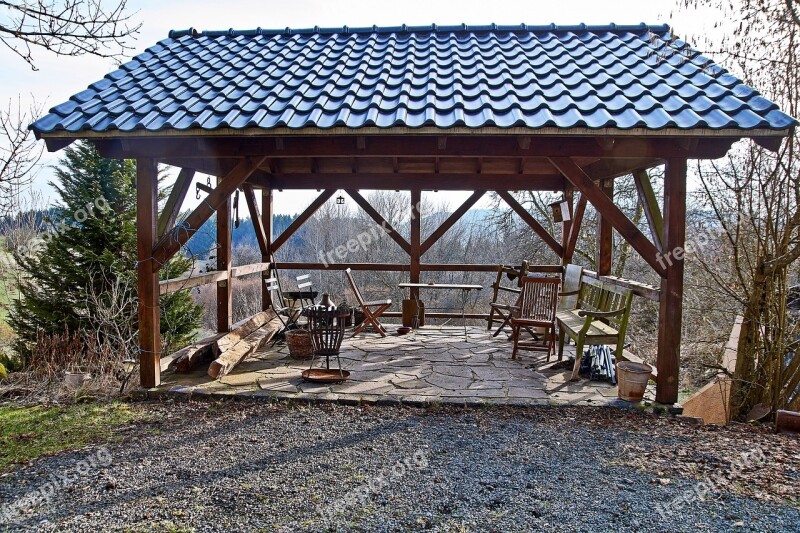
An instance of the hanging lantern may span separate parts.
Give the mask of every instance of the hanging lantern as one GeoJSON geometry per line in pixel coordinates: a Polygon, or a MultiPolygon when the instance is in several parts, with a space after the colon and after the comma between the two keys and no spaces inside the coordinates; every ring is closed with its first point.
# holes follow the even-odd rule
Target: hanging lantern
{"type": "Polygon", "coordinates": [[[345,202],[345,198],[340,194],[336,199],[336,204],[339,205],[343,205],[345,202]]]}
{"type": "Polygon", "coordinates": [[[569,204],[566,200],[562,200],[549,204],[549,205],[552,210],[553,214],[553,218],[555,223],[565,222],[571,220],[569,204]]]}

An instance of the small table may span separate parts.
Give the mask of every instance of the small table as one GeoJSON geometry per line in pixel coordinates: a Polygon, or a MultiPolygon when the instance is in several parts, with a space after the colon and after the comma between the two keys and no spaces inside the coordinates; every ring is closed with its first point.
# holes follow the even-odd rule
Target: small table
{"type": "MultiPolygon", "coordinates": [[[[433,289],[460,290],[462,293],[462,303],[461,307],[462,315],[462,319],[464,326],[465,338],[468,338],[465,314],[465,309],[469,294],[470,291],[475,290],[479,291],[483,289],[483,286],[471,284],[453,284],[431,283],[399,283],[398,288],[419,289],[433,289]]],[[[419,320],[417,314],[416,325],[415,327],[418,327],[419,320]]],[[[419,305],[417,305],[417,313],[419,313],[419,305]]],[[[418,304],[420,298],[416,298],[418,304]]]]}

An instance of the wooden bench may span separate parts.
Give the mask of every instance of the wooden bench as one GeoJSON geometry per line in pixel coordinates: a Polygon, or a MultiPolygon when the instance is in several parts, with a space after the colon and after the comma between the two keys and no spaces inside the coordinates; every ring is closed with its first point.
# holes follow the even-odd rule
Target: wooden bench
{"type": "MultiPolygon", "coordinates": [[[[559,311],[556,316],[559,332],[559,359],[563,359],[563,350],[566,336],[576,342],[576,356],[571,379],[578,380],[584,345],[599,345],[612,344],[616,346],[615,355],[618,361],[624,359],[623,353],[624,343],[631,308],[633,292],[629,289],[624,289],[599,281],[584,279],[578,292],[578,304],[576,309],[559,311]]],[[[561,296],[567,296],[571,294],[565,293],[561,296]]]]}

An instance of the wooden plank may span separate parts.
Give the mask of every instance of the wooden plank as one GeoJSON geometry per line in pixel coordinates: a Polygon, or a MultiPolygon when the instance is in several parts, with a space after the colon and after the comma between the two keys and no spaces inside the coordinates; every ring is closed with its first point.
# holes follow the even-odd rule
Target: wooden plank
{"type": "MultiPolygon", "coordinates": [[[[231,197],[229,196],[220,203],[217,210],[216,239],[217,243],[216,258],[217,271],[223,271],[227,274],[226,279],[217,282],[216,298],[217,310],[217,332],[229,332],[231,327],[233,311],[232,306],[232,289],[231,278],[232,256],[231,197]]],[[[221,186],[218,177],[217,189],[221,186]]]]}
{"type": "Polygon", "coordinates": [[[225,271],[213,271],[200,274],[190,274],[182,277],[159,281],[159,291],[161,295],[212,283],[216,283],[228,279],[228,273],[225,271]]]}
{"type": "Polygon", "coordinates": [[[153,252],[157,236],[157,216],[158,170],[156,161],[152,159],[138,159],[136,163],[137,173],[136,189],[137,195],[136,227],[137,231],[137,268],[139,347],[140,379],[142,387],[147,388],[157,387],[160,383],[160,351],[161,347],[160,330],[159,286],[157,269],[154,265],[153,252]]]}
{"type": "Polygon", "coordinates": [[[650,229],[653,242],[658,250],[663,252],[663,217],[648,174],[646,170],[633,171],[634,182],[637,190],[637,193],[650,229]]]}
{"type": "Polygon", "coordinates": [[[683,290],[684,276],[684,262],[683,251],[685,244],[686,222],[686,159],[669,159],[666,164],[664,198],[665,250],[671,251],[671,261],[662,280],[659,316],[657,366],[659,375],[656,393],[656,401],[667,404],[675,403],[678,399],[683,290]]]}
{"type": "Polygon", "coordinates": [[[232,267],[231,272],[231,278],[237,278],[256,273],[261,272],[267,271],[271,268],[271,263],[265,262],[256,263],[234,267],[232,267]]]}
{"type": "Polygon", "coordinates": [[[581,194],[573,214],[573,218],[570,230],[568,242],[563,255],[563,263],[568,264],[572,263],[577,242],[581,229],[587,201],[586,195],[581,194]]]}
{"type": "Polygon", "coordinates": [[[411,254],[411,248],[409,243],[402,236],[389,222],[385,220],[381,214],[371,206],[367,200],[355,189],[345,189],[345,192],[381,227],[385,233],[401,247],[407,254],[411,254]]]}
{"type": "Polygon", "coordinates": [[[174,227],[185,198],[195,174],[195,170],[191,168],[183,168],[176,179],[158,222],[158,237],[163,236],[166,231],[174,227]]]}
{"type": "MultiPolygon", "coordinates": [[[[458,319],[462,318],[461,313],[453,312],[426,312],[424,314],[425,318],[450,319],[458,319]]],[[[467,313],[464,315],[466,319],[484,321],[488,320],[489,314],[487,313],[467,313]]],[[[402,312],[387,312],[381,313],[381,317],[394,318],[402,318],[402,312]]],[[[458,328],[463,328],[461,325],[458,326],[458,328]]],[[[463,335],[463,329],[462,330],[463,335]]]]}
{"type": "Polygon", "coordinates": [[[628,175],[639,170],[644,169],[651,168],[663,163],[663,160],[655,158],[624,158],[616,159],[604,158],[598,160],[583,167],[587,175],[594,180],[605,179],[611,179],[628,175]]]}
{"type": "MultiPolygon", "coordinates": [[[[272,189],[267,188],[262,190],[262,224],[267,242],[266,253],[262,253],[262,263],[268,263],[273,261],[272,252],[274,230],[273,223],[273,196],[272,189]]],[[[266,311],[271,308],[271,295],[266,285],[262,281],[261,285],[262,291],[262,310],[266,311]]]]}
{"type": "Polygon", "coordinates": [[[336,191],[335,189],[327,189],[320,194],[273,242],[269,250],[273,254],[284,244],[288,241],[291,236],[330,198],[331,198],[336,191]]]}
{"type": "Polygon", "coordinates": [[[248,181],[258,187],[289,190],[300,189],[314,189],[322,186],[340,189],[393,190],[408,190],[412,188],[426,188],[441,190],[467,191],[500,188],[507,190],[529,190],[562,191],[568,183],[558,174],[546,175],[508,174],[440,173],[373,173],[361,172],[357,174],[321,174],[285,173],[273,175],[263,174],[254,174],[248,181]]]}
{"type": "MultiPolygon", "coordinates": [[[[409,254],[410,252],[410,271],[409,278],[411,283],[419,283],[421,270],[420,266],[421,260],[421,190],[415,189],[410,191],[411,202],[410,225],[410,236],[411,240],[409,254]]],[[[415,288],[410,288],[410,298],[413,300],[419,300],[419,289],[415,288]]]]}
{"type": "MultiPolygon", "coordinates": [[[[613,228],[607,217],[600,214],[597,227],[597,257],[596,262],[598,274],[603,276],[610,275],[612,271],[613,253],[613,228]]],[[[613,202],[614,184],[614,180],[602,181],[600,188],[605,195],[613,202]]]]}
{"type": "Polygon", "coordinates": [[[613,202],[569,157],[550,159],[564,175],[595,207],[601,215],[606,217],[612,225],[620,234],[662,278],[666,275],[666,270],[659,261],[660,257],[659,252],[654,246],[613,202]]]}
{"type": "Polygon", "coordinates": [[[181,225],[181,230],[165,234],[159,241],[153,252],[154,260],[154,266],[155,272],[184,245],[230,196],[259,166],[266,157],[260,156],[253,158],[246,158],[242,160],[220,181],[213,193],[209,194],[187,218],[181,225]]]}
{"type": "Polygon", "coordinates": [[[230,332],[222,336],[215,341],[215,354],[221,354],[229,350],[249,335],[274,318],[275,314],[271,311],[262,311],[245,320],[239,322],[231,328],[230,332]]]}
{"type": "Polygon", "coordinates": [[[696,145],[687,144],[678,137],[637,135],[628,137],[617,136],[611,146],[598,142],[595,136],[535,135],[532,142],[520,144],[517,135],[477,135],[473,133],[448,133],[446,149],[440,150],[436,136],[418,134],[372,134],[365,138],[364,147],[359,149],[355,135],[326,135],[244,136],[237,130],[235,136],[222,136],[218,133],[208,132],[197,138],[187,138],[186,132],[182,132],[183,137],[138,138],[130,136],[123,140],[94,140],[104,157],[121,158],[152,157],[194,157],[212,154],[216,157],[268,156],[274,158],[345,157],[547,157],[650,158],[718,158],[725,155],[734,141],[742,137],[741,132],[721,137],[697,139],[696,145]]]}
{"type": "Polygon", "coordinates": [[[244,183],[242,188],[248,208],[258,244],[263,257],[269,255],[269,243],[261,215],[260,215],[256,200],[255,192],[252,184],[244,183]]]}
{"type": "MultiPolygon", "coordinates": [[[[276,262],[275,267],[280,270],[344,270],[349,267],[353,270],[368,271],[382,271],[405,272],[410,271],[410,264],[380,263],[333,263],[327,264],[323,263],[303,262],[276,262]]],[[[498,267],[496,264],[430,264],[420,263],[420,272],[432,271],[443,272],[496,272],[498,267]]]]}
{"type": "Polygon", "coordinates": [[[496,190],[497,193],[517,214],[559,257],[563,257],[563,250],[561,246],[533,216],[521,205],[517,201],[508,191],[500,190],[496,190]]]}
{"type": "Polygon", "coordinates": [[[485,190],[477,190],[438,227],[421,245],[420,254],[423,255],[451,228],[459,221],[470,208],[482,198],[485,193],[485,190]]]}

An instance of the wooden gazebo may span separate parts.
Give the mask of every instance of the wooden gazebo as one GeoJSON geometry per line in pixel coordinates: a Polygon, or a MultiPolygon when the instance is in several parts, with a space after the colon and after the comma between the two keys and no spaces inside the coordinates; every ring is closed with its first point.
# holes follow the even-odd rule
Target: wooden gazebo
{"type": "Polygon", "coordinates": [[[203,283],[217,283],[219,330],[231,327],[231,278],[268,269],[273,253],[339,189],[345,190],[409,256],[408,265],[291,263],[280,268],[335,268],[407,270],[413,283],[427,270],[489,270],[490,265],[440,265],[423,263],[424,254],[486,191],[496,191],[565,264],[571,262],[585,207],[591,203],[599,213],[597,276],[612,273],[612,230],[616,230],[662,279],[657,290],[630,283],[635,292],[660,301],[657,371],[657,401],[677,402],[683,284],[687,160],[722,158],[736,141],[746,136],[774,150],[796,123],[765,98],[672,36],[668,26],[493,26],[452,26],[290,29],[206,32],[178,31],[38,120],[31,128],[55,151],[80,138],[94,143],[105,157],[137,159],[139,326],[142,386],[153,387],[160,383],[159,293],[203,283]],[[363,198],[358,189],[410,190],[412,210],[418,210],[422,190],[468,190],[474,194],[423,242],[419,216],[413,216],[408,242],[363,198]],[[217,216],[218,271],[159,284],[159,270],[215,212],[217,216]],[[231,194],[241,188],[253,218],[263,263],[231,269],[231,194]],[[509,193],[517,190],[562,191],[574,212],[558,238],[548,233],[509,193]],[[323,191],[279,237],[272,232],[273,190],[316,189],[323,191]],[[644,233],[613,203],[614,178],[633,173],[650,230],[644,233]],[[217,185],[186,219],[175,223],[195,172],[218,176],[217,185]],[[158,214],[157,166],[160,162],[182,169],[164,209],[158,214]],[[655,198],[646,169],[665,164],[664,199],[655,198]],[[256,196],[260,191],[263,209],[259,215],[256,196]]]}

